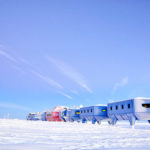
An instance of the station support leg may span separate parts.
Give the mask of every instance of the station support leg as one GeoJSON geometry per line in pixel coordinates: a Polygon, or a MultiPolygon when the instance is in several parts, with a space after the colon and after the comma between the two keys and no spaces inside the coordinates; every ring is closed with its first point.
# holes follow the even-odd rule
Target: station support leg
{"type": "Polygon", "coordinates": [[[99,121],[96,122],[100,125],[101,123],[100,119],[99,121]]]}
{"type": "Polygon", "coordinates": [[[129,121],[131,126],[133,127],[131,128],[134,128],[135,122],[136,121],[135,117],[131,116],[133,117],[129,117],[129,121]]]}
{"type": "Polygon", "coordinates": [[[80,120],[77,120],[78,123],[80,123],[80,120]]]}
{"type": "Polygon", "coordinates": [[[112,120],[109,120],[108,123],[110,125],[112,125],[112,120]]]}
{"type": "Polygon", "coordinates": [[[96,123],[96,119],[92,119],[92,124],[95,124],[96,123]]]}
{"type": "Polygon", "coordinates": [[[114,117],[112,120],[112,125],[116,125],[117,121],[116,117],[115,119],[114,117]]]}
{"type": "Polygon", "coordinates": [[[86,123],[86,119],[82,119],[82,123],[86,123]]]}
{"type": "Polygon", "coordinates": [[[71,118],[71,122],[74,122],[73,118],[72,120],[71,118]]]}

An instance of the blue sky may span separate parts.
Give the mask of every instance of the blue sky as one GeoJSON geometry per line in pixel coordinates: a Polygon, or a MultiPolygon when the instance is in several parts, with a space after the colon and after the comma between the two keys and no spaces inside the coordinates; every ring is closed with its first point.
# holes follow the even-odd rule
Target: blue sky
{"type": "Polygon", "coordinates": [[[150,9],[150,0],[121,0],[98,0],[92,1],[88,0],[76,1],[69,1],[29,0],[24,1],[12,0],[0,0],[0,117],[6,117],[9,113],[11,118],[24,118],[30,112],[43,111],[57,105],[77,106],[82,105],[86,106],[98,104],[105,104],[113,100],[126,99],[136,97],[150,97],[150,9]]]}

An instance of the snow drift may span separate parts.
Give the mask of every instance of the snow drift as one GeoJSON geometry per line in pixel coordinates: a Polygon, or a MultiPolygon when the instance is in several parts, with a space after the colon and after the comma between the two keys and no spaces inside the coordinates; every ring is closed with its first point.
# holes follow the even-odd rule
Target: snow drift
{"type": "Polygon", "coordinates": [[[136,123],[134,130],[130,127],[128,122],[122,122],[118,123],[115,127],[110,126],[105,122],[102,123],[102,125],[88,123],[86,124],[79,123],[51,122],[33,121],[4,119],[0,119],[0,150],[81,150],[79,149],[86,150],[132,150],[149,150],[150,144],[150,125],[147,123],[136,123]]]}

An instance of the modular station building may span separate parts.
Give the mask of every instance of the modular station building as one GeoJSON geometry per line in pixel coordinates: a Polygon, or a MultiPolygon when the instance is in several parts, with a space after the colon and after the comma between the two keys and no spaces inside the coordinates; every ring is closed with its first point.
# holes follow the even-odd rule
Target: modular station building
{"type": "Polygon", "coordinates": [[[129,120],[130,124],[131,125],[133,126],[134,125],[136,120],[147,120],[150,124],[150,98],[135,98],[133,99],[120,101],[116,102],[108,103],[108,116],[110,119],[110,124],[115,125],[117,121],[122,120],[129,120]]]}
{"type": "Polygon", "coordinates": [[[88,121],[92,121],[93,125],[94,124],[97,122],[99,125],[101,122],[101,120],[105,120],[108,119],[107,114],[107,106],[89,106],[91,107],[86,107],[80,108],[80,118],[83,124],[84,123],[88,121]]]}

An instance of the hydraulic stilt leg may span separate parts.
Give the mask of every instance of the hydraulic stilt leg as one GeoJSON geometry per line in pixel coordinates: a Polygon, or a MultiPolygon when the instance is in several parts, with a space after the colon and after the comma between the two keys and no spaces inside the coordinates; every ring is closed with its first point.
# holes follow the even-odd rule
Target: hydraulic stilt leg
{"type": "Polygon", "coordinates": [[[96,118],[92,119],[92,124],[95,124],[96,123],[96,119],[94,119],[96,118]]]}
{"type": "Polygon", "coordinates": [[[108,123],[110,125],[112,125],[112,120],[109,120],[108,123]]]}
{"type": "Polygon", "coordinates": [[[129,117],[129,121],[131,126],[132,126],[133,129],[134,127],[136,118],[135,120],[135,117],[131,116],[133,117],[129,117]]]}
{"type": "Polygon", "coordinates": [[[101,123],[100,119],[99,121],[96,122],[100,125],[101,123]]]}
{"type": "Polygon", "coordinates": [[[82,119],[82,123],[86,123],[86,119],[84,119],[86,118],[82,119]]]}
{"type": "Polygon", "coordinates": [[[112,120],[112,125],[116,125],[117,120],[118,119],[114,118],[112,120]]]}

